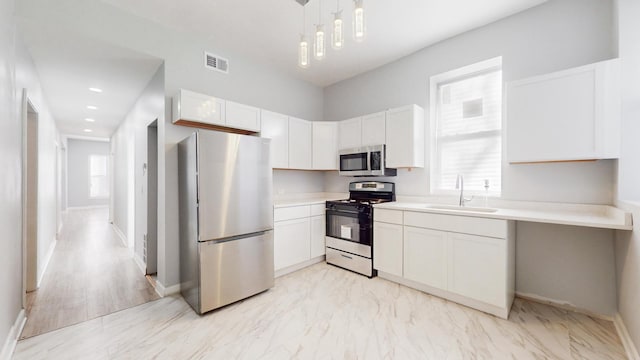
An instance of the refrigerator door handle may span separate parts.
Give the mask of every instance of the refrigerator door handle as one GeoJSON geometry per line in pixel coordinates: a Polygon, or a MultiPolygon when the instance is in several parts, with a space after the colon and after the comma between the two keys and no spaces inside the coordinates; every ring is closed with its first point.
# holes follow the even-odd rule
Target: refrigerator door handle
{"type": "Polygon", "coordinates": [[[238,240],[246,238],[255,237],[263,235],[268,232],[273,230],[271,227],[270,229],[266,229],[261,231],[244,234],[219,239],[205,240],[200,240],[200,242],[210,244],[212,245],[226,242],[238,240]]]}

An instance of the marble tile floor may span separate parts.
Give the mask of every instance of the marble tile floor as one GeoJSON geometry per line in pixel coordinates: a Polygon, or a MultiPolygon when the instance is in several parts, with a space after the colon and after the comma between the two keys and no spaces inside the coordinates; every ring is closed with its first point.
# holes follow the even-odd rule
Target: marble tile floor
{"type": "Polygon", "coordinates": [[[14,359],[404,359],[626,359],[623,347],[612,323],[550,306],[517,299],[508,321],[378,278],[370,279],[321,263],[277,279],[275,287],[266,292],[199,317],[178,295],[165,298],[42,335],[19,341],[14,359]]]}
{"type": "Polygon", "coordinates": [[[108,208],[68,210],[64,219],[64,225],[55,249],[39,289],[27,294],[27,321],[21,337],[25,338],[37,335],[145,303],[159,298],[135,262],[129,249],[122,242],[108,222],[108,208]]]}

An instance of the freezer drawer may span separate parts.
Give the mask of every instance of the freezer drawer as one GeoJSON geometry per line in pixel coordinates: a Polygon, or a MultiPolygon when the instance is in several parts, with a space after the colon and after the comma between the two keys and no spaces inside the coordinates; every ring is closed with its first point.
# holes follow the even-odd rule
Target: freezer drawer
{"type": "Polygon", "coordinates": [[[198,242],[200,275],[200,306],[199,313],[203,313],[229,304],[266,290],[274,286],[273,239],[273,230],[246,237],[238,237],[232,240],[219,242],[214,241],[198,242]]]}

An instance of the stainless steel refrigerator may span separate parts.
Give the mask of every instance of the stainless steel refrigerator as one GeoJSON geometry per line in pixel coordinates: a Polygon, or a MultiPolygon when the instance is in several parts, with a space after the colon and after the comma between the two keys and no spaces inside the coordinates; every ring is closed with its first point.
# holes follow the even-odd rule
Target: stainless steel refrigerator
{"type": "Polygon", "coordinates": [[[272,183],[272,171],[270,163],[270,140],[258,137],[232,134],[214,131],[200,130],[178,143],[179,166],[180,262],[181,292],[186,301],[200,314],[229,304],[269,289],[274,286],[272,183]]]}

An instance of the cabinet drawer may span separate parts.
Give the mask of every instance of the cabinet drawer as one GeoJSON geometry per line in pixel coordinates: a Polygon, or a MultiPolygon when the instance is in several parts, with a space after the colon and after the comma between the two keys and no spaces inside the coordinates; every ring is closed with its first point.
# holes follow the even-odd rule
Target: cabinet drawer
{"type": "Polygon", "coordinates": [[[311,205],[311,216],[316,216],[325,215],[325,203],[321,203],[323,204],[315,204],[311,205]]]}
{"type": "Polygon", "coordinates": [[[507,220],[491,219],[473,217],[416,212],[404,211],[404,225],[416,227],[425,228],[477,235],[498,238],[507,238],[507,220]]]}
{"type": "Polygon", "coordinates": [[[326,262],[337,265],[345,268],[352,269],[368,276],[372,276],[371,260],[366,258],[355,255],[330,248],[326,248],[326,262]]]}
{"type": "Polygon", "coordinates": [[[310,217],[310,205],[305,205],[303,206],[296,206],[280,208],[276,208],[274,211],[274,221],[279,221],[309,217],[310,217]]]}
{"type": "Polygon", "coordinates": [[[403,225],[403,211],[394,210],[380,209],[374,208],[374,221],[378,221],[383,222],[403,225]]]}

